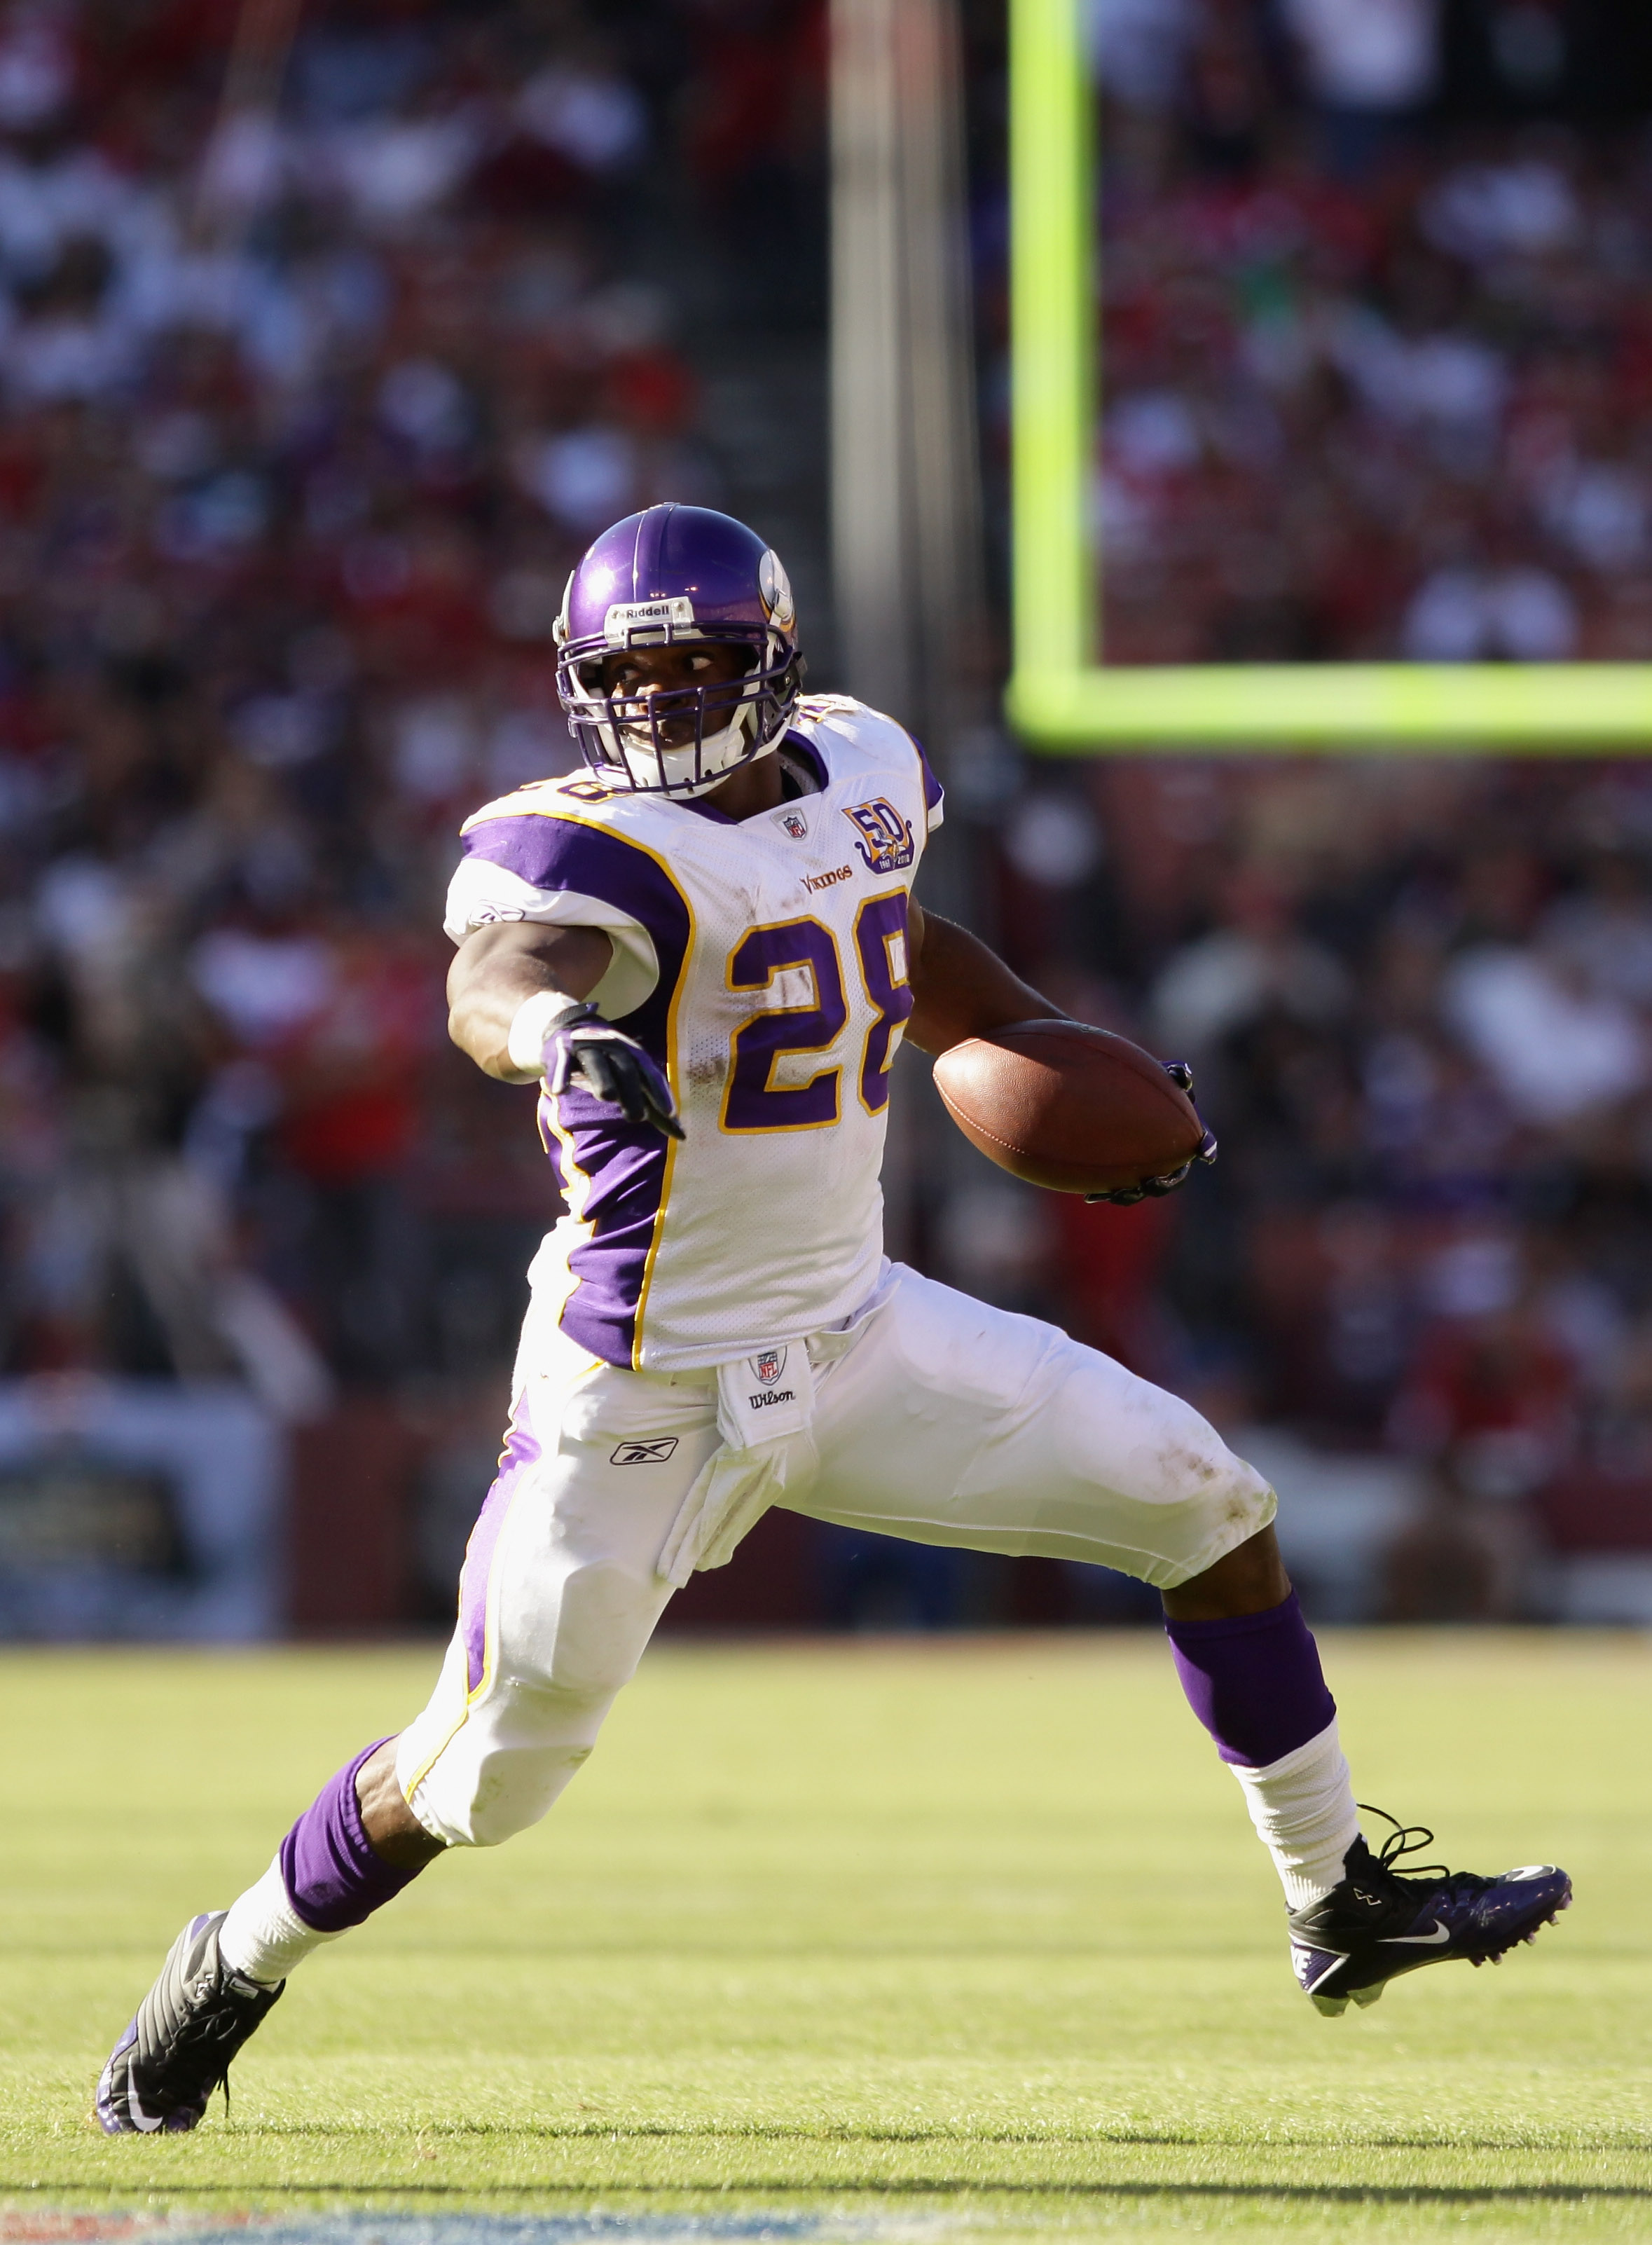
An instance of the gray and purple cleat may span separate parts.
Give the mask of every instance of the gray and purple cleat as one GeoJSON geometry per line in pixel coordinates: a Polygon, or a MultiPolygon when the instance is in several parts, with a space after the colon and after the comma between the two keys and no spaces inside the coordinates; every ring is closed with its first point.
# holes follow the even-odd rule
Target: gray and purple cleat
{"type": "Polygon", "coordinates": [[[1572,1902],[1568,1875],[1554,1866],[1527,1866],[1490,1877],[1432,1866],[1403,1876],[1391,1867],[1401,1857],[1432,1844],[1427,1828],[1396,1826],[1376,1855],[1359,1837],[1344,1857],[1345,1877],[1327,1895],[1289,1916],[1292,1960],[1298,1982],[1322,2014],[1340,2017],[1351,2000],[1362,2009],[1378,2001],[1390,1980],[1402,1974],[1453,1959],[1495,1963],[1517,1943],[1528,1942],[1572,1902]]]}
{"type": "Polygon", "coordinates": [[[194,1917],[175,1940],[156,1981],[118,2042],[99,2078],[94,2103],[98,2119],[105,2133],[179,2132],[191,2130],[201,2120],[213,2090],[226,2082],[229,2064],[281,1993],[284,1983],[268,1989],[227,1972],[218,1952],[225,1912],[194,1917]]]}

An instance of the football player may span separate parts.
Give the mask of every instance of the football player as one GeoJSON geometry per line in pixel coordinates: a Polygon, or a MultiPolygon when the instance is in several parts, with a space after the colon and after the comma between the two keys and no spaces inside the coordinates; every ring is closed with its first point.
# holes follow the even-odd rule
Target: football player
{"type": "Polygon", "coordinates": [[[1397,1827],[1375,1852],[1362,1834],[1329,1691],[1274,1540],[1274,1492],[1189,1406],[1048,1326],[972,1300],[884,1258],[879,1178],[893,1057],[904,1036],[928,1052],[1056,1010],[965,929],[919,908],[911,892],[943,801],[921,749],[898,723],[847,697],[804,695],[792,595],[778,556],[748,529],[717,512],[660,504],[599,537],[571,576],[558,628],[558,691],[587,769],[491,802],[469,821],[449,900],[450,1034],[490,1075],[539,1088],[539,1129],[567,1210],[536,1256],[501,1468],[469,1541],[456,1630],[429,1704],[396,1736],[365,1746],[298,1819],[266,1872],[230,1908],[192,1918],[103,2070],[96,2106],[106,2131],[187,2130],[298,1963],[381,1908],[445,1850],[498,1844],[543,1817],[585,1759],[674,1591],[695,1569],[721,1565],[767,1507],[934,1543],[1101,1563],[1158,1587],[1177,1670],[1282,1876],[1297,1979],[1322,2012],[1375,2002],[1395,1975],[1452,1958],[1494,1957],[1566,1906],[1570,1882],[1549,1866],[1486,1876],[1394,1869],[1412,1837],[1397,1827]]]}

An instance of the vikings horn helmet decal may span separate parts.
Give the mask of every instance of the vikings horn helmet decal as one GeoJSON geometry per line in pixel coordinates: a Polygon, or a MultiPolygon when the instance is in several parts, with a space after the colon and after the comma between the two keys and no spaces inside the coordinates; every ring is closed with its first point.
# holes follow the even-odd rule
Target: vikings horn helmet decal
{"type": "Polygon", "coordinates": [[[660,503],[627,518],[602,533],[569,578],[557,631],[559,698],[587,764],[610,787],[685,797],[701,795],[737,766],[769,750],[784,732],[796,700],[802,670],[791,588],[780,559],[755,533],[725,513],[694,506],[660,503]],[[734,679],[633,695],[605,687],[605,660],[630,648],[717,642],[742,650],[746,668],[734,679]]]}

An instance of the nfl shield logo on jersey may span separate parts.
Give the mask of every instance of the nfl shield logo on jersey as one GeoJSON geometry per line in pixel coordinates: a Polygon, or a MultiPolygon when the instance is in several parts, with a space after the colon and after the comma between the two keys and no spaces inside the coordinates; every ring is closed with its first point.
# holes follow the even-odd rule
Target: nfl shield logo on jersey
{"type": "Polygon", "coordinates": [[[784,816],[781,823],[785,831],[792,839],[806,839],[809,829],[806,821],[800,813],[791,812],[784,816]]]}
{"type": "Polygon", "coordinates": [[[787,1351],[783,1348],[771,1348],[749,1360],[754,1378],[760,1387],[772,1387],[782,1376],[787,1360],[787,1351]]]}

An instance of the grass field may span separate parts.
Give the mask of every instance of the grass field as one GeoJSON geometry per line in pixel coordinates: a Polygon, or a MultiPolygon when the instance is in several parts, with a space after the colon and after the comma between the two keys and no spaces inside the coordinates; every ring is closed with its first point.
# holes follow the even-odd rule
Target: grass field
{"type": "Polygon", "coordinates": [[[1319,2019],[1291,1983],[1277,1892],[1229,1780],[1184,1708],[1155,1635],[659,1651],[620,1702],[599,1753],[550,1822],[503,1850],[443,1862],[374,1924],[309,1963],[235,2069],[234,2104],[187,2139],[104,2140],[87,2118],[96,2067],[186,1915],[229,1900],[329,1769],[417,1707],[434,1664],[424,1652],[217,1655],[36,1652],[0,1658],[3,1768],[0,2235],[51,2234],[46,2209],[499,2211],[662,2215],[717,2213],[701,2234],[932,2237],[1237,2233],[1294,2238],[1652,2237],[1652,1988],[1646,1898],[1652,1890],[1652,1647],[1630,1639],[1400,1636],[1332,1639],[1328,1651],[1361,1796],[1436,1824],[1449,1858],[1483,1869],[1553,1856],[1574,1872],[1577,1906],[1499,1971],[1446,1967],[1401,1984],[1369,2015],[1319,2019]]]}

